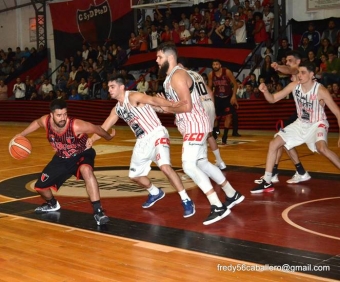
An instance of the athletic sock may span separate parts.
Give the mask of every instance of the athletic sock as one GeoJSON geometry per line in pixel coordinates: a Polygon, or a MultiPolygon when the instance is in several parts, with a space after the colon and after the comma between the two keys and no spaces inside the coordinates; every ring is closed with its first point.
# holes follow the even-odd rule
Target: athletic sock
{"type": "Polygon", "coordinates": [[[216,160],[218,164],[222,163],[223,161],[221,157],[219,149],[217,149],[213,151],[213,153],[215,156],[216,160]]]}
{"type": "Polygon", "coordinates": [[[302,164],[301,163],[297,163],[296,165],[295,163],[296,171],[297,171],[299,175],[304,175],[306,172],[302,164]]]}
{"type": "Polygon", "coordinates": [[[93,209],[94,213],[96,213],[103,210],[102,209],[102,208],[100,200],[95,201],[91,202],[93,209]]]}
{"type": "Polygon", "coordinates": [[[232,198],[235,195],[236,191],[230,184],[228,180],[227,182],[222,188],[228,198],[232,198]]]}
{"type": "Polygon", "coordinates": [[[228,136],[228,134],[229,128],[224,128],[224,134],[223,132],[222,142],[225,143],[226,143],[228,136]]]}
{"type": "Polygon", "coordinates": [[[268,184],[271,183],[272,173],[270,172],[265,171],[264,179],[268,184]]]}
{"type": "Polygon", "coordinates": [[[208,200],[210,203],[210,205],[214,205],[218,207],[222,207],[222,204],[217,195],[216,192],[211,193],[213,194],[207,195],[208,200]]]}
{"type": "Polygon", "coordinates": [[[178,192],[180,196],[182,201],[186,200],[190,200],[190,199],[185,189],[183,190],[179,192],[178,192]]]}
{"type": "Polygon", "coordinates": [[[56,205],[57,202],[55,198],[54,197],[53,195],[52,198],[48,200],[46,200],[47,203],[52,206],[56,205]]]}
{"type": "Polygon", "coordinates": [[[158,188],[152,184],[150,188],[147,189],[148,192],[152,195],[158,195],[159,193],[159,188],[158,188]]]}

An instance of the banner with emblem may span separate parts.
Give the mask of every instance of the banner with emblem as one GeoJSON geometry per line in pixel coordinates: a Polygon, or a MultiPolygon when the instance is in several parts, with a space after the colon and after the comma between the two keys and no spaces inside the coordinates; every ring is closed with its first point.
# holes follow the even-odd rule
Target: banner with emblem
{"type": "Polygon", "coordinates": [[[133,10],[131,9],[129,1],[113,0],[75,0],[71,1],[54,3],[49,3],[53,26],[56,57],[60,60],[75,54],[77,50],[82,50],[82,44],[86,44],[95,48],[99,45],[108,45],[114,42],[125,45],[129,41],[130,32],[127,32],[127,27],[132,31],[134,28],[134,23],[133,10]]]}

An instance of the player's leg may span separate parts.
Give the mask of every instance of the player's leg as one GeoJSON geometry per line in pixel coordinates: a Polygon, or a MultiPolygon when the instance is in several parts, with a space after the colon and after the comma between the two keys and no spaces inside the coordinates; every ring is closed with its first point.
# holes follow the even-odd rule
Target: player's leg
{"type": "Polygon", "coordinates": [[[224,130],[222,138],[222,145],[226,145],[227,143],[228,134],[230,126],[231,126],[232,120],[232,116],[229,112],[229,108],[226,108],[224,124],[224,130]]]}
{"type": "Polygon", "coordinates": [[[240,137],[241,136],[238,132],[238,117],[237,108],[236,110],[235,106],[231,105],[230,107],[230,111],[232,115],[232,125],[233,129],[232,136],[236,137],[240,137]]]}
{"type": "Polygon", "coordinates": [[[298,154],[295,148],[293,148],[289,150],[286,149],[286,151],[288,155],[294,164],[296,169],[296,171],[294,175],[291,179],[287,180],[287,183],[292,184],[297,183],[311,179],[311,177],[307,171],[304,168],[300,160],[299,159],[298,154]]]}

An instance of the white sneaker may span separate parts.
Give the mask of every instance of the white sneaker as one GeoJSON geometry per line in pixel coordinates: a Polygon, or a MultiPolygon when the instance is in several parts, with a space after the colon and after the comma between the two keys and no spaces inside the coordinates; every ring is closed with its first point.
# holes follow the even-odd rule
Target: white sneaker
{"type": "Polygon", "coordinates": [[[292,178],[286,181],[287,183],[292,184],[298,183],[300,182],[307,181],[311,179],[311,177],[307,171],[304,175],[300,175],[297,171],[292,178]]]}
{"type": "Polygon", "coordinates": [[[215,164],[218,168],[219,167],[220,170],[223,170],[227,168],[226,164],[222,161],[221,163],[216,162],[215,164]]]}
{"type": "MultiPolygon", "coordinates": [[[[271,181],[273,183],[277,183],[279,182],[278,175],[279,174],[274,174],[276,175],[272,176],[271,181]]],[[[263,179],[264,179],[264,176],[261,176],[260,179],[254,180],[254,183],[259,184],[261,184],[263,179]]]]}

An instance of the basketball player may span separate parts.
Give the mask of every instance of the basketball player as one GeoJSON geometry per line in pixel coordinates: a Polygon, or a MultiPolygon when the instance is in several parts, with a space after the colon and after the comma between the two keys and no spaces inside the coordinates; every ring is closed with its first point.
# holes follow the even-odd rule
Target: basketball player
{"type": "MultiPolygon", "coordinates": [[[[326,88],[314,80],[315,68],[315,64],[308,62],[302,62],[298,68],[297,81],[292,82],[282,90],[274,94],[270,94],[265,84],[260,85],[259,90],[263,92],[265,97],[268,102],[273,103],[277,102],[284,98],[292,92],[296,105],[298,118],[294,122],[282,129],[276,134],[274,139],[270,142],[267,156],[266,169],[264,177],[259,185],[250,191],[253,193],[260,193],[273,191],[274,187],[271,181],[272,175],[272,171],[279,148],[283,146],[288,150],[302,144],[306,143],[309,149],[314,152],[318,152],[326,157],[340,170],[340,159],[335,153],[328,148],[327,143],[327,135],[329,124],[323,107],[327,105],[328,107],[337,118],[340,128],[340,110],[326,88]]],[[[340,137],[337,144],[340,148],[340,137]]]]}
{"type": "Polygon", "coordinates": [[[55,99],[50,104],[50,114],[42,117],[34,121],[24,130],[18,136],[25,136],[37,130],[42,127],[46,130],[48,140],[52,146],[56,153],[51,160],[43,170],[40,178],[35,185],[35,189],[46,202],[34,210],[37,214],[52,212],[56,211],[60,209],[60,205],[53,195],[52,190],[57,191],[67,179],[73,175],[84,180],[87,192],[93,206],[94,216],[97,225],[102,225],[107,223],[109,219],[104,213],[100,201],[100,195],[97,181],[93,171],[95,157],[96,153],[94,149],[86,149],[86,144],[89,134],[95,133],[103,137],[107,140],[111,140],[114,135],[114,131],[110,134],[99,126],[77,119],[68,116],[66,102],[62,99],[55,99]]]}
{"type": "MultiPolygon", "coordinates": [[[[210,123],[212,129],[214,126],[215,118],[216,118],[214,102],[214,96],[211,89],[206,85],[205,85],[208,92],[206,93],[199,93],[200,95],[200,99],[205,110],[209,117],[210,123]]],[[[224,162],[221,157],[219,149],[215,138],[213,136],[211,131],[207,139],[209,146],[211,149],[213,153],[216,158],[216,165],[222,170],[226,169],[226,166],[224,162]]],[[[186,62],[185,58],[180,57],[177,61],[179,66],[186,69],[187,62],[186,62]]],[[[189,70],[187,71],[193,75],[196,75],[192,72],[194,71],[189,70]]]]}
{"type": "MultiPolygon", "coordinates": [[[[291,74],[291,81],[297,81],[298,68],[301,61],[301,54],[296,51],[287,51],[287,60],[286,65],[280,65],[275,62],[271,65],[275,70],[285,74],[291,74]]],[[[286,181],[287,183],[292,184],[310,180],[312,178],[309,174],[304,168],[298,156],[296,149],[293,147],[290,151],[286,150],[286,152],[289,156],[293,162],[296,168],[296,171],[292,178],[286,181]]],[[[271,182],[275,183],[279,182],[278,173],[279,173],[278,169],[279,163],[283,153],[283,146],[278,150],[278,154],[273,168],[271,182]]],[[[297,115],[296,110],[288,119],[284,121],[278,126],[278,130],[289,125],[297,119],[297,115]]],[[[259,185],[262,181],[263,176],[260,179],[253,181],[259,185]]]]}
{"type": "MultiPolygon", "coordinates": [[[[108,81],[108,85],[111,98],[117,100],[117,104],[112,110],[109,116],[101,126],[105,129],[109,129],[121,118],[128,124],[135,135],[137,139],[132,155],[129,172],[129,176],[131,179],[149,192],[148,199],[142,205],[143,208],[149,208],[165,196],[164,192],[155,186],[147,176],[151,169],[150,165],[153,160],[168,179],[170,183],[178,192],[182,200],[185,218],[194,215],[195,211],[195,206],[187,194],[181,181],[177,173],[172,169],[170,159],[170,144],[168,131],[163,126],[152,106],[159,107],[165,112],[169,108],[175,108],[180,106],[186,102],[173,102],[167,101],[161,98],[149,96],[144,93],[133,91],[125,91],[125,81],[123,77],[117,76],[108,81]]],[[[101,137],[95,134],[89,139],[90,145],[101,137]]]]}
{"type": "Polygon", "coordinates": [[[238,105],[236,96],[237,88],[237,83],[235,78],[233,74],[229,69],[223,68],[219,59],[214,59],[212,63],[212,71],[208,75],[208,85],[213,91],[215,98],[216,116],[215,127],[213,130],[213,134],[216,140],[219,133],[219,124],[222,118],[225,118],[224,125],[224,132],[222,138],[222,144],[226,145],[227,141],[229,128],[232,122],[233,131],[232,135],[237,137],[241,136],[238,132],[238,115],[236,109],[238,109],[238,105]]]}
{"type": "Polygon", "coordinates": [[[175,113],[176,119],[176,124],[180,132],[183,136],[182,161],[182,166],[184,171],[199,187],[207,197],[211,206],[211,211],[208,217],[204,220],[203,224],[206,225],[219,221],[228,215],[232,207],[243,201],[244,196],[235,190],[227,180],[219,168],[209,162],[207,158],[207,138],[212,129],[210,123],[209,118],[202,105],[200,98],[200,94],[207,94],[207,90],[203,78],[198,74],[194,72],[190,73],[177,65],[177,47],[171,42],[164,42],[157,49],[157,57],[156,61],[160,68],[160,76],[166,76],[164,83],[165,95],[167,100],[175,102],[180,101],[187,101],[187,103],[175,108],[168,108],[167,112],[175,113]],[[210,181],[209,177],[213,179],[217,184],[222,186],[222,188],[226,194],[226,200],[223,204],[219,199],[210,181]]]}

